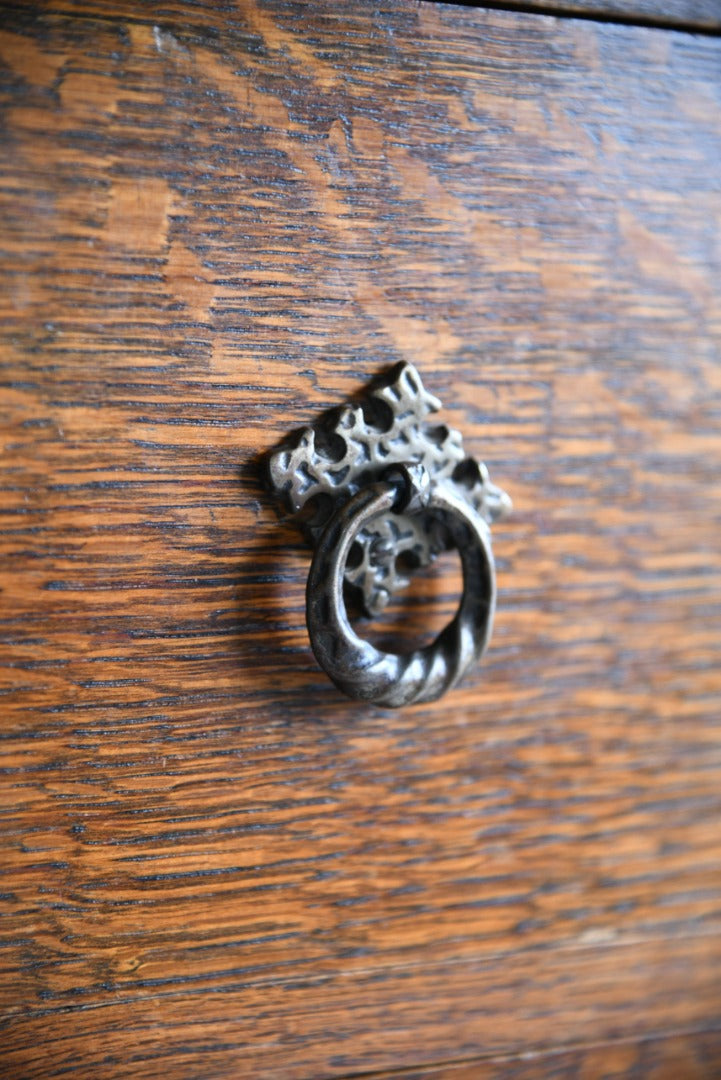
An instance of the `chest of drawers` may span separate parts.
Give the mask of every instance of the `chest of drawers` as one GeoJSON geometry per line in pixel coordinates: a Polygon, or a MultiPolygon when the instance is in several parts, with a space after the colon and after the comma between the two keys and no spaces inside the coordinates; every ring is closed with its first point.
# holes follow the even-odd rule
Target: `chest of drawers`
{"type": "MultiPolygon", "coordinates": [[[[3,428],[2,565],[3,1054],[8,1077],[152,1077],[713,1077],[721,1067],[720,413],[721,361],[721,48],[713,6],[673,17],[651,5],[584,18],[417,3],[223,3],[68,2],[7,6],[0,35],[3,428]],[[450,421],[513,497],[515,514],[495,530],[499,596],[495,636],[482,666],[440,702],[392,711],[350,703],[336,692],[312,659],[303,618],[307,553],[262,488],[258,459],[282,437],[401,359],[416,364],[450,421]]],[[[456,601],[453,562],[429,573],[386,625],[406,635],[443,624],[456,601]]]]}

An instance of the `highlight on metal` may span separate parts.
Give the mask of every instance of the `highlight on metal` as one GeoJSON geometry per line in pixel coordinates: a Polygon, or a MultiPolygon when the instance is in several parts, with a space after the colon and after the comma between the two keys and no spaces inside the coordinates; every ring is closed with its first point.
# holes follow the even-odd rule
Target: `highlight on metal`
{"type": "Polygon", "coordinates": [[[444,425],[429,424],[426,417],[440,409],[440,402],[426,391],[416,369],[406,362],[395,366],[359,404],[342,406],[286,440],[267,460],[268,485],[290,512],[298,515],[299,524],[315,551],[308,580],[306,612],[311,645],[322,668],[347,696],[391,707],[434,700],[453,686],[483,653],[490,639],[496,602],[495,572],[490,533],[490,524],[510,511],[510,498],[490,481],[486,466],[465,455],[460,434],[444,425]],[[381,612],[393,594],[409,584],[408,567],[427,567],[442,551],[457,547],[463,568],[463,593],[455,617],[429,646],[408,652],[383,652],[359,636],[348,619],[345,594],[352,594],[368,617],[381,612]]]}

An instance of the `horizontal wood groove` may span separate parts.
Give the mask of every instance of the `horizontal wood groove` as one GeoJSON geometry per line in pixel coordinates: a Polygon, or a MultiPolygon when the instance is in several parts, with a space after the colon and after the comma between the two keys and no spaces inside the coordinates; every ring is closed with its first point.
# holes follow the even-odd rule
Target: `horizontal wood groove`
{"type": "Polygon", "coordinates": [[[497,1077],[505,1080],[542,1075],[566,1075],[561,1069],[568,1069],[568,1076],[591,1075],[596,1061],[607,1069],[615,1051],[622,1050],[636,1051],[641,1047],[650,1047],[656,1062],[644,1074],[644,1080],[650,1080],[659,1067],[669,1076],[674,1075],[666,1071],[668,1050],[674,1050],[680,1043],[695,1046],[704,1041],[711,1047],[721,1040],[721,1026],[710,1026],[650,1033],[641,1038],[633,1036],[600,1042],[591,1041],[548,1050],[542,1048],[525,1050],[523,1054],[479,1056],[463,1059],[451,1058],[421,1067],[402,1067],[398,1069],[346,1074],[341,1080],[431,1080],[447,1075],[450,1080],[490,1080],[497,1077]]]}
{"type": "Polygon", "coordinates": [[[559,3],[554,0],[527,0],[523,3],[506,0],[443,0],[451,6],[471,7],[528,14],[535,14],[558,18],[567,18],[600,23],[644,27],[661,30],[670,30],[714,36],[721,34],[721,4],[713,0],[701,0],[701,3],[685,2],[670,5],[662,0],[581,0],[559,3]]]}
{"type": "MultiPolygon", "coordinates": [[[[563,4],[552,0],[461,0],[417,0],[419,5],[427,4],[450,8],[464,8],[587,21],[593,23],[676,31],[714,37],[721,34],[721,5],[714,0],[684,1],[670,6],[663,0],[571,0],[563,4]]],[[[175,10],[173,6],[166,6],[159,14],[132,12],[125,4],[116,4],[111,0],[91,0],[87,4],[80,0],[52,0],[48,7],[55,17],[68,18],[88,17],[114,23],[122,22],[130,16],[137,25],[156,25],[175,10]]],[[[34,10],[20,0],[5,0],[3,11],[9,16],[32,16],[34,10]]],[[[193,4],[191,10],[195,19],[202,20],[203,4],[193,4]]]]}
{"type": "Polygon", "coordinates": [[[528,1049],[524,1054],[477,1056],[470,1058],[451,1058],[421,1067],[402,1067],[397,1069],[346,1074],[341,1080],[395,1080],[424,1080],[447,1075],[454,1080],[461,1074],[465,1077],[489,1080],[489,1076],[516,1077],[519,1066],[525,1076],[545,1074],[554,1064],[557,1070],[563,1065],[567,1068],[572,1065],[579,1069],[592,1057],[604,1058],[612,1057],[615,1050],[626,1048],[633,1050],[644,1044],[653,1046],[663,1061],[664,1049],[685,1040],[721,1039],[721,1029],[717,1026],[650,1033],[641,1039],[632,1036],[601,1042],[592,1041],[565,1046],[560,1049],[528,1049]],[[533,1073],[528,1070],[528,1059],[534,1060],[533,1073]]]}
{"type": "MultiPolygon", "coordinates": [[[[513,0],[486,0],[482,3],[477,0],[417,0],[420,5],[426,3],[449,7],[472,8],[484,10],[584,21],[594,23],[691,33],[714,37],[721,35],[721,3],[717,4],[715,0],[705,0],[699,5],[680,3],[675,13],[664,0],[640,0],[636,3],[623,0],[581,0],[559,3],[554,0],[526,0],[520,3],[513,0]]],[[[75,3],[64,0],[55,0],[50,9],[56,17],[76,18],[85,16],[113,23],[123,22],[127,17],[113,12],[113,0],[94,0],[86,5],[79,0],[75,3]]],[[[131,18],[135,24],[152,26],[163,20],[163,14],[144,14],[134,11],[131,18]]],[[[29,16],[28,5],[19,0],[6,0],[3,10],[8,14],[29,16]]],[[[195,18],[202,17],[202,7],[192,7],[195,18]]]]}

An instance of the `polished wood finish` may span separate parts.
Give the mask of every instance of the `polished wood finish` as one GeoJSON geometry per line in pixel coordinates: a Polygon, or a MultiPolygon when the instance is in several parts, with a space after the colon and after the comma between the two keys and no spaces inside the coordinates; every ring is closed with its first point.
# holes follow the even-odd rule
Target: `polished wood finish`
{"type": "MultiPolygon", "coordinates": [[[[425,1076],[598,1076],[703,1077],[721,1070],[721,545],[721,246],[721,40],[679,33],[422,4],[169,4],[155,22],[140,1],[14,8],[1,33],[3,152],[0,162],[3,481],[2,550],[3,1063],[10,1077],[325,1077],[426,1068],[425,1076]],[[392,712],[345,702],[318,669],[308,647],[302,604],[308,557],[290,524],[279,522],[259,480],[259,457],[281,438],[404,357],[416,363],[466,441],[515,500],[514,517],[494,531],[500,582],[496,633],[483,667],[440,703],[392,712]]],[[[449,617],[457,581],[452,566],[438,569],[396,614],[404,634],[449,617]]]]}
{"type": "Polygon", "coordinates": [[[595,1077],[613,1078],[624,1077],[639,1077],[645,1080],[701,1080],[716,1075],[718,1062],[718,1046],[716,1037],[702,1032],[695,1032],[689,1035],[658,1037],[647,1040],[631,1040],[595,1046],[516,1057],[504,1056],[461,1062],[446,1062],[440,1065],[374,1074],[373,1080],[459,1080],[537,1080],[540,1076],[553,1080],[574,1080],[595,1077]]]}

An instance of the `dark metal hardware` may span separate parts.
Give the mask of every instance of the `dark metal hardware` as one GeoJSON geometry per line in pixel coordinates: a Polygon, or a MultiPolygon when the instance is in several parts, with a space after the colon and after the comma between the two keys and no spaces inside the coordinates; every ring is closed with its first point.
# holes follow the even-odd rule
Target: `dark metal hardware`
{"type": "Polygon", "coordinates": [[[495,569],[490,540],[490,523],[510,511],[510,498],[490,481],[486,467],[463,453],[461,434],[443,425],[427,424],[428,415],[441,409],[440,402],[425,391],[416,368],[406,362],[395,367],[361,404],[344,406],[287,440],[268,460],[269,485],[290,511],[302,515],[301,527],[315,550],[307,587],[307,621],[312,647],[321,666],[347,695],[391,707],[439,698],[484,652],[490,636],[496,601],[495,569]],[[427,566],[440,552],[456,545],[460,552],[465,586],[456,616],[429,647],[404,654],[382,652],[358,636],[347,617],[344,590],[353,590],[368,616],[382,611],[393,593],[409,584],[407,565],[427,566]]]}

